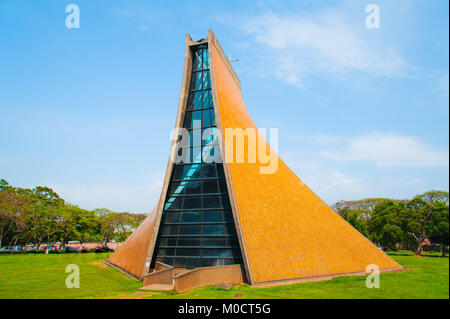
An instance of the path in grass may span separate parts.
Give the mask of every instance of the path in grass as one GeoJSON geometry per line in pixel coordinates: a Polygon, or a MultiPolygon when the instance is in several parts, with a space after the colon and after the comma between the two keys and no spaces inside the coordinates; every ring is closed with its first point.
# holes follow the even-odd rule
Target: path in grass
{"type": "Polygon", "coordinates": [[[379,289],[368,289],[365,285],[366,277],[357,276],[336,278],[328,281],[305,283],[293,285],[263,288],[252,288],[246,285],[238,285],[229,290],[217,289],[213,286],[196,289],[183,293],[141,291],[142,283],[127,277],[121,273],[100,263],[102,259],[108,258],[109,254],[100,254],[89,253],[85,254],[47,255],[0,255],[0,298],[130,298],[134,299],[149,298],[308,298],[449,298],[449,258],[442,258],[399,256],[391,256],[405,267],[413,268],[414,270],[381,274],[379,289]],[[68,289],[65,285],[66,276],[65,269],[68,264],[79,264],[81,277],[79,289],[68,289]]]}

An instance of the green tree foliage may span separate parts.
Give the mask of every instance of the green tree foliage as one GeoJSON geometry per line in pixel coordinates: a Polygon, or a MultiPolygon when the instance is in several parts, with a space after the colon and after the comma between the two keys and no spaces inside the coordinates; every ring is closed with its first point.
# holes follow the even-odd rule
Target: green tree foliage
{"type": "Polygon", "coordinates": [[[441,247],[442,255],[445,256],[447,247],[449,246],[449,206],[441,202],[438,202],[433,204],[431,208],[433,211],[429,225],[427,229],[428,234],[428,238],[433,242],[438,243],[441,247]]]}
{"type": "MultiPolygon", "coordinates": [[[[20,245],[31,244],[38,245],[44,243],[61,242],[63,246],[69,241],[77,240],[83,243],[89,242],[124,241],[139,225],[145,218],[146,214],[134,214],[127,212],[114,212],[105,208],[100,208],[90,211],[68,203],[49,187],[38,186],[30,189],[11,186],[6,180],[0,178],[0,245],[20,245]]],[[[416,196],[411,200],[396,200],[385,198],[371,198],[354,201],[339,201],[332,206],[337,213],[356,229],[375,243],[387,249],[394,250],[399,248],[414,250],[418,256],[422,251],[423,243],[428,240],[440,246],[444,255],[449,244],[449,193],[442,191],[430,191],[416,196]]]]}
{"type": "Polygon", "coordinates": [[[414,250],[416,255],[420,255],[422,251],[424,243],[428,240],[441,246],[442,253],[444,254],[449,244],[449,217],[448,192],[440,191],[430,191],[416,196],[411,200],[396,200],[381,198],[371,198],[358,201],[340,201],[333,205],[337,213],[363,234],[377,244],[389,250],[394,250],[398,248],[414,250]]]}
{"type": "Polygon", "coordinates": [[[444,191],[440,191],[432,190],[434,191],[429,191],[415,197],[416,198],[421,199],[429,204],[441,203],[447,205],[448,207],[449,203],[449,192],[444,191]]]}
{"type": "Polygon", "coordinates": [[[392,200],[384,198],[369,198],[355,201],[340,201],[334,204],[332,208],[348,222],[355,228],[364,235],[370,239],[373,240],[369,227],[372,222],[375,207],[379,204],[392,200]]]}
{"type": "Polygon", "coordinates": [[[2,180],[0,182],[1,187],[0,190],[0,248],[4,240],[4,239],[9,237],[16,238],[19,233],[23,231],[25,227],[23,219],[21,215],[23,208],[24,204],[20,197],[13,193],[7,190],[8,189],[3,187],[6,181],[2,180]]]}
{"type": "Polygon", "coordinates": [[[145,214],[134,214],[126,212],[120,213],[104,209],[86,210],[74,205],[67,203],[52,188],[39,186],[29,189],[11,186],[6,180],[0,178],[0,245],[30,244],[37,245],[48,243],[60,242],[63,246],[69,241],[77,240],[83,243],[87,242],[124,241],[146,216],[145,214]]]}

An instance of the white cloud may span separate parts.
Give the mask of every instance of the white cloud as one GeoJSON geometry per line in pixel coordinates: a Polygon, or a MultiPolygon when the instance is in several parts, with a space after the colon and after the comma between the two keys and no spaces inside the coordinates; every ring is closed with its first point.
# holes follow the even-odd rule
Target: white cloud
{"type": "Polygon", "coordinates": [[[355,177],[341,171],[325,162],[324,159],[307,157],[303,154],[289,152],[280,154],[281,157],[300,179],[317,195],[330,205],[339,200],[349,198],[361,198],[366,197],[366,194],[370,192],[367,181],[355,177]]]}
{"type": "Polygon", "coordinates": [[[398,76],[404,74],[407,67],[406,63],[394,47],[383,43],[377,36],[367,36],[367,30],[362,22],[358,23],[354,16],[348,16],[345,10],[338,9],[325,11],[309,16],[268,14],[249,20],[244,26],[244,31],[251,35],[254,43],[263,47],[269,56],[269,61],[273,61],[274,73],[286,82],[300,87],[304,86],[306,77],[314,73],[329,74],[340,77],[346,77],[352,71],[374,74],[381,76],[398,76]]]}
{"type": "Polygon", "coordinates": [[[86,209],[107,208],[116,211],[126,211],[134,213],[149,213],[158,202],[162,187],[164,175],[160,174],[146,174],[144,177],[148,182],[143,183],[142,180],[131,185],[117,183],[112,181],[106,184],[105,183],[93,185],[89,184],[73,186],[72,185],[56,184],[49,183],[56,192],[67,201],[86,209]]]}
{"type": "Polygon", "coordinates": [[[425,167],[448,166],[449,155],[448,150],[438,149],[428,145],[415,137],[398,135],[397,134],[375,133],[360,136],[348,139],[339,150],[324,150],[319,153],[323,156],[340,161],[369,161],[374,162],[377,166],[388,167],[396,166],[413,167],[425,167]]]}

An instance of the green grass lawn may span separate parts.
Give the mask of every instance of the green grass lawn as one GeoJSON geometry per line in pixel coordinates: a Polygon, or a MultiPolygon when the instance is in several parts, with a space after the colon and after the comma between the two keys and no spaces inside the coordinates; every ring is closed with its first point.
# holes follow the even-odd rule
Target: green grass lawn
{"type": "Polygon", "coordinates": [[[101,260],[108,258],[109,254],[103,253],[85,253],[81,254],[46,254],[0,255],[0,298],[103,298],[114,297],[120,294],[132,293],[142,286],[142,283],[130,278],[115,270],[101,264],[101,260]],[[66,278],[69,274],[65,272],[68,264],[77,264],[80,269],[80,288],[67,289],[65,284],[66,278]]]}
{"type": "Polygon", "coordinates": [[[163,292],[153,292],[138,290],[143,284],[125,276],[117,270],[105,266],[99,261],[108,258],[109,254],[86,253],[88,254],[36,255],[0,255],[0,298],[232,298],[239,294],[241,298],[385,298],[449,298],[449,258],[416,257],[392,255],[395,260],[405,267],[414,268],[407,271],[380,274],[380,289],[368,289],[365,285],[366,276],[339,277],[328,281],[306,283],[284,286],[261,288],[252,288],[246,285],[236,285],[230,290],[218,289],[212,286],[191,290],[185,293],[163,292]],[[68,274],[65,270],[68,264],[77,264],[80,268],[80,288],[66,289],[65,281],[68,274]]]}

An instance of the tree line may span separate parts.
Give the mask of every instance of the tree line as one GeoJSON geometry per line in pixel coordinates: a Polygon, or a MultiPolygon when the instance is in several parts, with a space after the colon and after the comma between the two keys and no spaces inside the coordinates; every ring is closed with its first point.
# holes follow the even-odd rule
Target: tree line
{"type": "MultiPolygon", "coordinates": [[[[30,189],[11,186],[6,180],[0,178],[0,246],[23,245],[29,244],[38,245],[49,243],[60,242],[63,246],[69,241],[80,241],[80,243],[114,241],[123,242],[131,233],[145,218],[146,214],[135,214],[127,212],[114,212],[104,208],[87,210],[68,203],[49,187],[38,186],[30,189]]],[[[415,255],[420,255],[426,240],[439,245],[444,256],[449,243],[449,193],[444,191],[430,191],[416,196],[410,200],[398,200],[386,198],[371,198],[354,201],[340,201],[331,206],[335,211],[355,228],[374,243],[388,250],[402,249],[415,251],[415,255]]]]}
{"type": "Polygon", "coordinates": [[[331,207],[355,228],[373,242],[388,250],[395,250],[399,249],[415,251],[415,255],[420,255],[423,250],[424,243],[429,242],[439,245],[444,257],[449,244],[449,193],[444,191],[430,191],[416,196],[410,200],[397,200],[386,198],[371,198],[355,201],[339,201],[331,207]]]}
{"type": "Polygon", "coordinates": [[[114,212],[104,208],[100,208],[92,210],[83,209],[75,205],[68,203],[49,187],[38,186],[31,189],[11,186],[6,180],[0,178],[0,247],[7,246],[32,244],[37,245],[59,242],[64,246],[69,241],[78,241],[82,244],[88,242],[103,242],[114,241],[123,242],[131,233],[145,218],[146,214],[135,214],[127,212],[114,212]]]}

